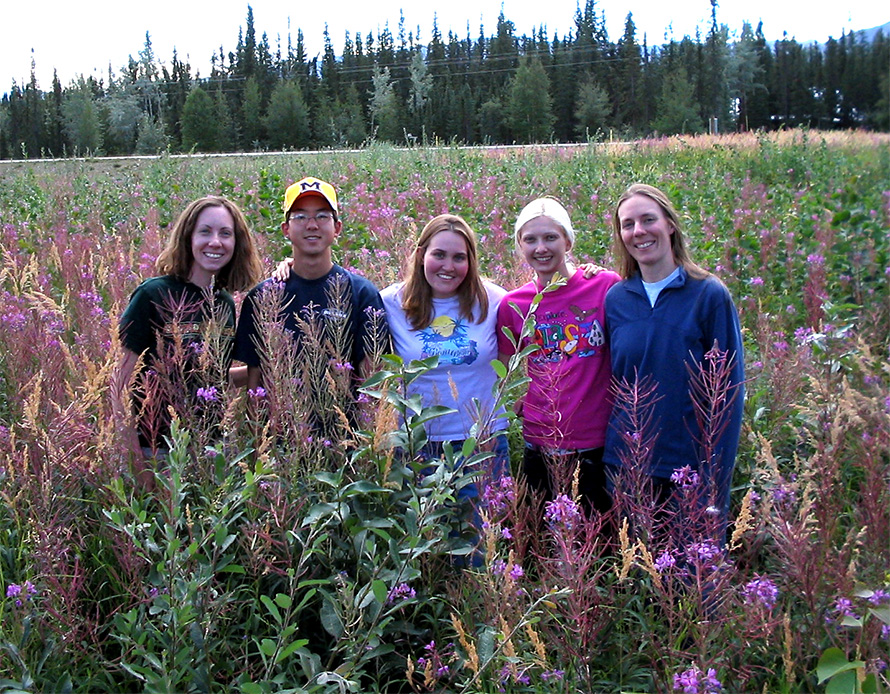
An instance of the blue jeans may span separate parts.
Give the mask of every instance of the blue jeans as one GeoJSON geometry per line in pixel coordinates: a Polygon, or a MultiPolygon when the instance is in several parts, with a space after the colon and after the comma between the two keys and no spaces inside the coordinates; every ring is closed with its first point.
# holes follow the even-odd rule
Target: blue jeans
{"type": "MultiPolygon", "coordinates": [[[[482,488],[510,474],[510,459],[509,442],[505,433],[501,433],[494,436],[486,447],[494,456],[484,460],[481,479],[482,488]]],[[[474,481],[459,489],[457,500],[461,506],[469,504],[472,511],[472,523],[475,530],[477,549],[465,559],[461,557],[456,561],[457,565],[463,566],[467,564],[478,567],[483,563],[484,553],[478,548],[479,540],[483,529],[478,499],[479,495],[479,484],[474,481]]],[[[421,451],[422,456],[428,460],[442,458],[444,442],[438,441],[431,441],[421,451]]],[[[459,440],[450,442],[454,451],[461,451],[464,442],[459,440]]]]}
{"type": "MultiPolygon", "coordinates": [[[[505,433],[501,433],[494,436],[489,443],[489,451],[495,455],[484,461],[482,480],[484,486],[498,480],[505,476],[510,475],[510,461],[509,442],[505,433]]],[[[444,441],[430,441],[421,451],[422,457],[427,460],[438,459],[444,455],[444,441]]],[[[474,482],[461,489],[458,496],[460,500],[479,497],[478,483],[474,482]]],[[[464,441],[458,440],[450,442],[454,451],[461,451],[464,441]]]]}

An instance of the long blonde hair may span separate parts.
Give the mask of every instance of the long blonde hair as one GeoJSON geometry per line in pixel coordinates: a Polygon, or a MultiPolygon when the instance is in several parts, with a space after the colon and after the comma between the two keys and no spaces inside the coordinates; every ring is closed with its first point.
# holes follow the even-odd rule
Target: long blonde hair
{"type": "Polygon", "coordinates": [[[451,214],[443,214],[435,217],[429,221],[420,233],[403,290],[402,305],[409,323],[414,330],[422,330],[432,323],[433,296],[432,289],[424,274],[424,257],[432,238],[437,234],[444,231],[451,231],[463,237],[467,248],[468,266],[467,274],[457,289],[461,316],[474,320],[473,307],[479,306],[479,315],[474,318],[479,324],[487,318],[489,308],[488,295],[479,273],[476,237],[472,229],[464,219],[459,216],[451,214]]]}
{"type": "Polygon", "coordinates": [[[617,259],[618,273],[626,280],[641,271],[638,262],[631,256],[621,238],[621,225],[619,217],[620,206],[634,195],[643,195],[658,204],[673,230],[670,240],[673,257],[676,264],[682,267],[690,277],[701,279],[711,274],[693,262],[688,252],[678,213],[666,195],[659,189],[653,186],[639,183],[628,187],[618,200],[612,215],[613,233],[613,251],[617,259]]]}

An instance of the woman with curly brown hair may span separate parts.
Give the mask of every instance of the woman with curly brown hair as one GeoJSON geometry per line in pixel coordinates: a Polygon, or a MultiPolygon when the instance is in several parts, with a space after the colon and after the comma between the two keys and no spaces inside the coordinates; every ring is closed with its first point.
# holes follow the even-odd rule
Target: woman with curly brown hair
{"type": "Polygon", "coordinates": [[[166,446],[162,437],[169,435],[169,405],[178,410],[211,398],[227,382],[234,338],[235,304],[229,291],[243,291],[260,279],[262,267],[252,236],[242,212],[235,204],[223,197],[209,196],[192,202],[177,219],[167,244],[155,263],[160,275],[143,281],[134,291],[120,321],[121,356],[112,384],[114,412],[123,431],[128,448],[150,456],[166,446]],[[124,393],[141,358],[142,367],[134,388],[137,428],[130,427],[124,393]]]}

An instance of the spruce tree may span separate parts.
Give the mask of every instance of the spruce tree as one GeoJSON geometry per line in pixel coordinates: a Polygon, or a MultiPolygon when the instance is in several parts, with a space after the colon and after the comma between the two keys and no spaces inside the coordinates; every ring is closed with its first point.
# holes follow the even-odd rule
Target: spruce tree
{"type": "Polygon", "coordinates": [[[299,86],[296,82],[288,80],[278,84],[273,91],[266,114],[263,120],[266,129],[269,145],[274,149],[299,149],[307,147],[309,143],[310,131],[308,121],[308,110],[306,106],[299,86]]]}
{"type": "Polygon", "coordinates": [[[80,77],[74,88],[68,90],[62,106],[64,129],[67,138],[70,151],[77,156],[97,155],[102,153],[103,136],[101,130],[98,109],[93,97],[93,91],[89,80],[80,77]]]}
{"type": "Polygon", "coordinates": [[[549,92],[550,82],[540,62],[536,59],[524,60],[511,81],[509,88],[509,100],[507,108],[508,120],[513,137],[517,142],[526,143],[546,142],[551,139],[554,120],[552,113],[552,100],[549,92]]]}
{"type": "Polygon", "coordinates": [[[216,110],[213,100],[200,86],[195,86],[189,94],[183,107],[182,120],[182,150],[189,151],[210,152],[215,150],[217,130],[216,110]]]}

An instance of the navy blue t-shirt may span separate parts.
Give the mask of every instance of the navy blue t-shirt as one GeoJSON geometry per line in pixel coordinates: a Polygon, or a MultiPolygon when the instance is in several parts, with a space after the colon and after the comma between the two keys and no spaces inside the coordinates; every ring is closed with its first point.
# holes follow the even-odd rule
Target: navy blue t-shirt
{"type": "MultiPolygon", "coordinates": [[[[386,326],[381,298],[377,289],[371,282],[335,264],[328,274],[318,279],[308,280],[300,277],[292,271],[283,286],[281,302],[285,328],[299,341],[303,333],[298,317],[305,321],[313,320],[320,325],[327,325],[346,318],[346,334],[349,353],[338,356],[347,358],[354,370],[358,368],[365,356],[366,339],[373,327],[386,326]],[[367,311],[379,311],[378,319],[373,320],[367,311]]],[[[234,358],[252,367],[260,367],[261,361],[262,327],[258,325],[257,307],[261,302],[262,293],[268,290],[275,291],[279,282],[269,278],[250,291],[243,303],[236,333],[234,358]]]]}

